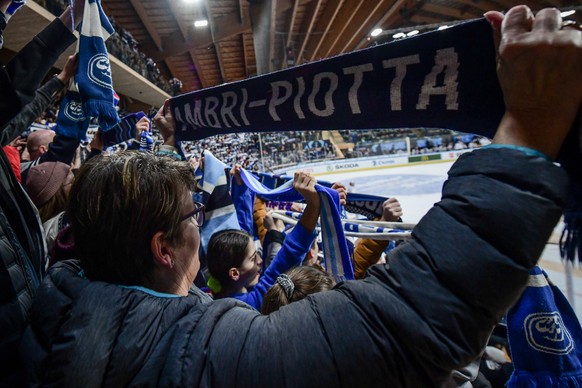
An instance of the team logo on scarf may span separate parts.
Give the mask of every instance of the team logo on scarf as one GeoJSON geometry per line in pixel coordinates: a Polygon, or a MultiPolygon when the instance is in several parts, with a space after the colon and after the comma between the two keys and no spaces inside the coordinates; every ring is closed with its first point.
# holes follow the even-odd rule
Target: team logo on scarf
{"type": "Polygon", "coordinates": [[[541,352],[549,353],[558,355],[562,355],[570,353],[574,347],[571,335],[564,324],[560,315],[558,312],[542,312],[528,315],[524,321],[524,327],[527,341],[531,347],[541,352]]]}
{"type": "Polygon", "coordinates": [[[66,105],[64,111],[65,116],[70,120],[76,122],[85,120],[85,116],[82,107],[81,101],[75,100],[70,100],[66,105]]]}
{"type": "Polygon", "coordinates": [[[112,82],[110,64],[107,54],[100,53],[93,56],[89,61],[88,72],[88,76],[91,81],[100,86],[107,88],[112,89],[112,82]]]}

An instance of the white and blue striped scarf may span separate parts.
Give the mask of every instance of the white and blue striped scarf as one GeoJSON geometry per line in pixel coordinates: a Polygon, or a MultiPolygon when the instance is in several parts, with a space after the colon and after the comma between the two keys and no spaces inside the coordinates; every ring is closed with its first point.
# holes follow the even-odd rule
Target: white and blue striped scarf
{"type": "Polygon", "coordinates": [[[98,117],[102,128],[106,130],[118,123],[119,119],[114,103],[114,92],[112,84],[111,70],[108,53],[104,42],[113,34],[114,30],[101,6],[100,0],[85,0],[85,5],[78,49],[78,70],[75,78],[82,101],[85,115],[91,117],[98,117]]]}
{"type": "Polygon", "coordinates": [[[209,151],[205,150],[203,155],[204,157],[204,167],[203,171],[199,166],[195,171],[195,175],[198,180],[198,186],[202,191],[199,200],[206,206],[205,211],[205,221],[203,225],[200,229],[202,254],[205,254],[205,250],[212,235],[220,230],[229,229],[240,229],[234,205],[230,196],[228,188],[228,179],[225,170],[228,166],[218,159],[209,151]]]}
{"type": "MultiPolygon", "coordinates": [[[[319,193],[321,201],[321,216],[320,218],[325,266],[338,281],[354,279],[353,269],[344,233],[340,216],[340,211],[339,194],[333,189],[317,184],[315,187],[319,193]]],[[[270,200],[296,201],[304,199],[292,186],[293,182],[289,181],[275,189],[269,189],[257,180],[255,176],[241,168],[241,176],[244,183],[250,190],[264,198],[270,200]]]]}

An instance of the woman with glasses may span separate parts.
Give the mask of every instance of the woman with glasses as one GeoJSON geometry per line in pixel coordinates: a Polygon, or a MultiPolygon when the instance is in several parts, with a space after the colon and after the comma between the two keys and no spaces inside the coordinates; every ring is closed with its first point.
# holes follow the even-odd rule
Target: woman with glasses
{"type": "Polygon", "coordinates": [[[252,236],[242,230],[223,230],[216,233],[210,239],[207,251],[208,269],[211,275],[208,284],[213,293],[215,299],[230,297],[242,300],[259,311],[264,295],[275,282],[278,276],[301,263],[310,249],[317,235],[315,228],[320,210],[320,200],[315,188],[316,180],[312,175],[298,171],[294,177],[294,187],[304,198],[306,202],[306,207],[300,220],[293,230],[286,236],[282,247],[262,275],[260,274],[262,262],[262,258],[254,243],[252,236]]]}

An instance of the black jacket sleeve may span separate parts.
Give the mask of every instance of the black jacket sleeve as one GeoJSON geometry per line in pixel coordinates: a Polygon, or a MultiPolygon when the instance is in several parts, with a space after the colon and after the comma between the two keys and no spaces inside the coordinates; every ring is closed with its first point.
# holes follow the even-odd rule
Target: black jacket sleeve
{"type": "Polygon", "coordinates": [[[62,22],[59,18],[56,18],[36,36],[12,58],[6,66],[6,70],[20,99],[22,105],[26,105],[33,99],[35,92],[39,87],[41,82],[59,57],[76,39],[75,37],[62,22]]]}
{"type": "Polygon", "coordinates": [[[11,120],[4,130],[0,134],[0,144],[3,146],[9,143],[17,136],[26,129],[52,104],[57,93],[65,87],[65,86],[55,75],[43,85],[43,86],[36,90],[34,99],[32,101],[22,108],[18,115],[11,120]]]}
{"type": "MultiPolygon", "coordinates": [[[[214,386],[416,386],[438,386],[446,379],[451,370],[465,365],[480,354],[493,327],[521,293],[526,283],[528,270],[536,263],[555,225],[560,218],[567,194],[567,178],[562,170],[548,161],[508,149],[482,149],[463,155],[450,170],[441,201],[434,206],[415,228],[412,241],[393,250],[386,265],[373,266],[364,280],[342,283],[332,291],[315,294],[299,302],[293,303],[268,316],[261,316],[239,308],[232,309],[210,322],[203,319],[198,324],[199,329],[212,331],[205,354],[206,369],[201,381],[192,381],[196,385],[211,381],[214,386]]],[[[184,354],[183,361],[195,355],[184,354]]]]}

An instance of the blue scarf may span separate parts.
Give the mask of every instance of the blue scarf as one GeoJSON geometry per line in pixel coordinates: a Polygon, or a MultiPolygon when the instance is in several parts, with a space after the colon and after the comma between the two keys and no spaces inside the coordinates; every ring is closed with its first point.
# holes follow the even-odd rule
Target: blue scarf
{"type": "Polygon", "coordinates": [[[106,131],[102,131],[102,139],[105,147],[109,147],[123,142],[131,139],[135,138],[136,133],[135,129],[136,123],[142,118],[147,116],[144,112],[137,112],[123,117],[118,124],[115,125],[106,131]]]}
{"type": "Polygon", "coordinates": [[[546,274],[540,267],[536,266],[530,271],[527,287],[518,302],[509,311],[507,315],[507,324],[508,336],[512,358],[515,369],[507,384],[508,388],[524,387],[582,387],[582,329],[578,320],[568,301],[558,288],[550,282],[546,274]]]}
{"type": "MultiPolygon", "coordinates": [[[[389,198],[365,194],[353,193],[348,193],[344,207],[347,212],[363,215],[364,216],[371,220],[382,217],[383,212],[383,203],[389,198]]],[[[280,186],[292,178],[291,177],[266,173],[257,173],[260,182],[268,188],[273,189],[280,186]]],[[[322,185],[322,186],[331,187],[334,183],[318,180],[318,183],[322,185]]],[[[284,202],[282,202],[280,209],[285,208],[284,202]]]]}
{"type": "Polygon", "coordinates": [[[68,90],[61,102],[55,128],[55,133],[72,138],[76,138],[80,140],[86,139],[86,133],[90,123],[90,121],[84,113],[83,110],[81,98],[78,92],[74,90],[68,90]]]}
{"type": "Polygon", "coordinates": [[[90,117],[98,117],[102,129],[107,130],[119,122],[119,117],[115,109],[110,64],[105,42],[114,31],[101,6],[100,0],[86,0],[81,28],[79,44],[79,63],[75,80],[78,85],[79,92],[83,101],[83,108],[86,115],[90,117]]]}
{"type": "MultiPolygon", "coordinates": [[[[323,248],[326,269],[331,272],[338,281],[354,279],[354,275],[349,252],[344,234],[340,215],[341,211],[339,203],[339,195],[336,191],[321,185],[317,184],[316,189],[319,193],[321,201],[321,214],[320,218],[323,248]]],[[[245,185],[251,190],[262,197],[269,200],[299,201],[303,199],[301,195],[293,188],[291,180],[275,189],[270,189],[258,181],[254,175],[241,168],[241,177],[245,185]]]]}

